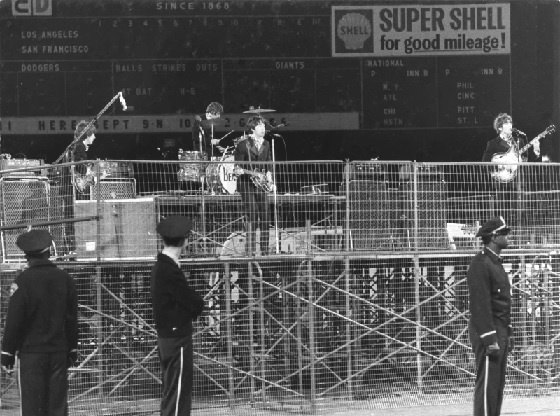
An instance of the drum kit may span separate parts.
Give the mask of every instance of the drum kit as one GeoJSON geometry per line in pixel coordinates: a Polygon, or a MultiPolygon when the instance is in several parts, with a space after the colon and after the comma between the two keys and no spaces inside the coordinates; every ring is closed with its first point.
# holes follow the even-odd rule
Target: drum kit
{"type": "MultiPolygon", "coordinates": [[[[222,156],[212,156],[209,158],[207,153],[203,151],[184,151],[179,148],[178,159],[184,161],[181,166],[177,174],[179,181],[185,181],[200,182],[206,185],[208,190],[212,194],[229,194],[233,195],[237,190],[237,180],[234,174],[234,152],[237,145],[242,138],[246,137],[245,132],[242,136],[235,138],[231,138],[230,134],[234,132],[232,130],[220,139],[219,148],[223,149],[222,156]],[[209,159],[211,163],[207,163],[209,159]]],[[[210,129],[212,137],[214,133],[214,127],[224,125],[227,120],[220,118],[214,118],[201,121],[201,126],[206,129],[210,129]]],[[[242,112],[245,114],[252,114],[259,115],[262,113],[273,112],[277,110],[256,108],[251,106],[248,111],[242,112]]]]}

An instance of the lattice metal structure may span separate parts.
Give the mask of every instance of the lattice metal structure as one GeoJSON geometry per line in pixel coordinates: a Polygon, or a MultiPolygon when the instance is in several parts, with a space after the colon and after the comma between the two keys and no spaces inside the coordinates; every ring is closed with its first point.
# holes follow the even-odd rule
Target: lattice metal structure
{"type": "MultiPolygon", "coordinates": [[[[517,347],[509,359],[506,398],[560,393],[559,339],[560,335],[560,258],[557,223],[560,165],[551,164],[520,164],[511,182],[498,182],[491,178],[496,166],[485,164],[427,164],[407,162],[294,162],[275,165],[276,191],[271,194],[270,254],[246,253],[244,207],[230,184],[210,186],[205,177],[185,181],[185,171],[218,172],[226,162],[192,162],[206,167],[185,167],[185,162],[149,162],[103,161],[110,166],[120,166],[118,176],[105,175],[93,165],[98,180],[73,200],[71,216],[56,204],[45,222],[42,216],[25,217],[18,207],[2,204],[3,248],[9,240],[6,233],[31,224],[73,232],[75,254],[61,242],[52,257],[75,277],[79,293],[80,327],[79,368],[70,371],[70,406],[72,414],[157,414],[161,395],[161,375],[149,290],[149,274],[160,242],[154,230],[158,221],[171,214],[193,216],[195,228],[181,265],[192,285],[204,296],[206,309],[195,323],[195,374],[194,413],[210,411],[220,414],[283,411],[307,413],[330,410],[361,409],[471,401],[474,380],[474,364],[467,333],[468,293],[465,278],[470,259],[481,246],[474,236],[477,225],[496,215],[503,214],[514,230],[512,247],[505,252],[505,266],[513,282],[513,317],[517,347]],[[72,228],[59,224],[61,219],[74,221],[72,228]]],[[[0,330],[6,313],[8,289],[23,262],[13,247],[4,252],[1,277],[0,330]]],[[[18,414],[16,380],[2,373],[0,388],[3,415],[18,414]]],[[[49,166],[34,181],[41,190],[35,201],[62,198],[51,178],[49,166]]]]}

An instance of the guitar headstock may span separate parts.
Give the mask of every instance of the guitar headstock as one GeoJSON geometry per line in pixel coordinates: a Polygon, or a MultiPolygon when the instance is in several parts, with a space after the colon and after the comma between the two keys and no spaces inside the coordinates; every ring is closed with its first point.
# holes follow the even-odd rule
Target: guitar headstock
{"type": "Polygon", "coordinates": [[[536,140],[538,140],[548,135],[549,134],[554,133],[556,130],[556,126],[552,124],[551,124],[541,133],[534,139],[531,141],[533,142],[536,140]]]}

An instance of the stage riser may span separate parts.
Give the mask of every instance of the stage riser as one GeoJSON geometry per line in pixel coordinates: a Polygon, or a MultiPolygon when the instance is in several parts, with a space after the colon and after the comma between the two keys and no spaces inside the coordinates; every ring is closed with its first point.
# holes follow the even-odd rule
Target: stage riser
{"type": "MultiPolygon", "coordinates": [[[[79,222],[75,224],[76,236],[77,259],[95,259],[99,253],[102,259],[151,258],[155,258],[158,248],[158,240],[156,232],[156,213],[153,199],[138,199],[136,200],[112,200],[99,202],[101,220],[100,218],[99,247],[97,243],[98,226],[96,221],[79,222]]],[[[97,201],[77,201],[75,207],[75,216],[80,217],[97,215],[97,201]]]]}

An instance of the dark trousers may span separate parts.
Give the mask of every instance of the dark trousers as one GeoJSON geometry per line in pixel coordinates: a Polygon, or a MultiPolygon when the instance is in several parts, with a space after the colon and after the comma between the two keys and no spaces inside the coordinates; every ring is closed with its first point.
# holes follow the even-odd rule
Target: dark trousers
{"type": "Polygon", "coordinates": [[[67,400],[68,382],[67,372],[68,368],[68,358],[66,352],[60,352],[56,353],[26,353],[20,354],[19,365],[19,377],[21,396],[21,408],[22,416],[68,416],[68,410],[67,400]]]}
{"type": "Polygon", "coordinates": [[[260,245],[261,253],[267,254],[269,246],[269,212],[270,210],[267,197],[267,193],[259,189],[248,180],[238,180],[238,187],[245,209],[250,232],[247,232],[246,247],[248,254],[254,254],[256,249],[256,229],[260,227],[260,245]]]}
{"type": "Polygon", "coordinates": [[[469,334],[475,356],[476,370],[476,375],[474,395],[474,416],[500,416],[503,399],[503,392],[505,384],[508,349],[508,341],[507,328],[499,326],[496,327],[497,332],[498,344],[500,348],[500,355],[496,358],[485,357],[485,348],[478,334],[475,334],[469,325],[469,334]]]}
{"type": "Polygon", "coordinates": [[[193,380],[193,353],[192,338],[189,336],[181,338],[158,338],[158,344],[162,369],[163,391],[163,395],[161,403],[161,416],[189,416],[191,411],[193,380]]]}

